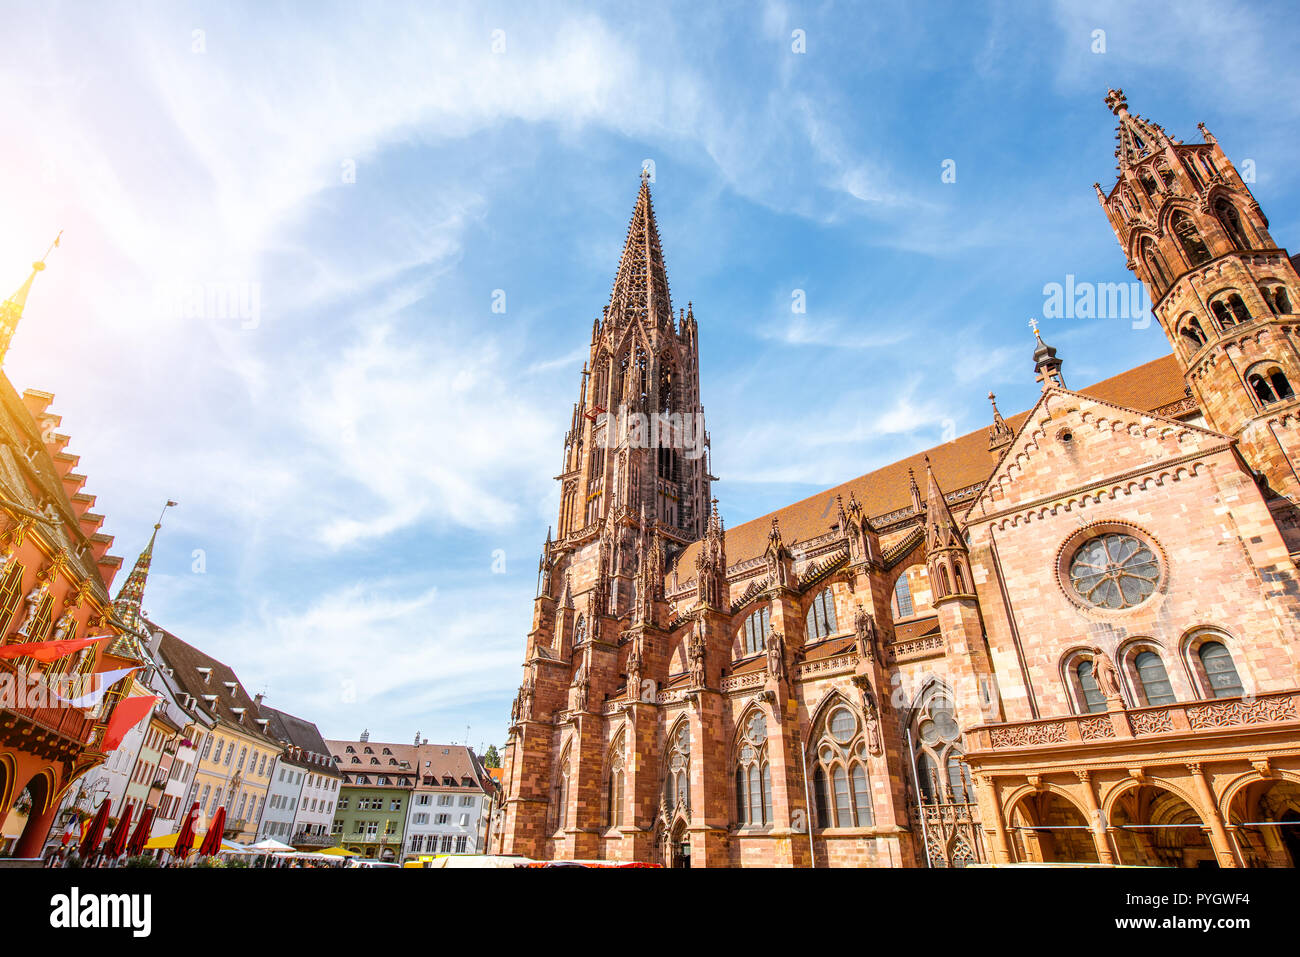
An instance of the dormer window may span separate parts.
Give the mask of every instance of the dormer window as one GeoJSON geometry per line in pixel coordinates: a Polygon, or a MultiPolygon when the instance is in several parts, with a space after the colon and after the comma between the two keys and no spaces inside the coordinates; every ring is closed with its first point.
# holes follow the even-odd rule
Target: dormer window
{"type": "Polygon", "coordinates": [[[346,746],[346,753],[353,754],[355,753],[355,749],[350,745],[346,746]]]}
{"type": "Polygon", "coordinates": [[[211,668],[199,666],[195,669],[201,676],[203,684],[209,684],[211,676],[212,670],[211,668]]]}

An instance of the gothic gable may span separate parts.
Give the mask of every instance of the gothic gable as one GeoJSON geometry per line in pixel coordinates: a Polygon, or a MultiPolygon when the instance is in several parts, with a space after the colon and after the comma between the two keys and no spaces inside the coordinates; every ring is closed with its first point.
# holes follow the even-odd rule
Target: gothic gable
{"type": "Polygon", "coordinates": [[[1171,469],[1231,445],[1227,436],[1170,418],[1130,409],[1057,387],[1046,390],[1021,425],[968,514],[968,520],[990,516],[1076,490],[1128,481],[1165,466],[1171,469]]]}

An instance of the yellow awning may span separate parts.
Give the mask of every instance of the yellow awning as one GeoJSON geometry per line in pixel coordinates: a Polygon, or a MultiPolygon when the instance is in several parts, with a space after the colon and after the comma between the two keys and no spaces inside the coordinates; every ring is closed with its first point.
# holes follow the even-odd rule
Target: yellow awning
{"type": "Polygon", "coordinates": [[[344,857],[359,856],[354,852],[349,851],[340,846],[336,846],[320,851],[319,853],[327,855],[344,857]]]}

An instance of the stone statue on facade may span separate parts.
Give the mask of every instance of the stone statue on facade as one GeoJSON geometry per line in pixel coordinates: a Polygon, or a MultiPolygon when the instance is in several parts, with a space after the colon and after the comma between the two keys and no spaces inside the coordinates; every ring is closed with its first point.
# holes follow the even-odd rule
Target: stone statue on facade
{"type": "Polygon", "coordinates": [[[766,666],[768,675],[777,681],[783,680],[786,674],[785,651],[783,636],[778,632],[774,631],[769,634],[766,644],[766,666]]]}
{"type": "Polygon", "coordinates": [[[1093,659],[1094,677],[1101,692],[1107,699],[1121,698],[1121,690],[1117,671],[1112,661],[1103,649],[1099,647],[1093,649],[1093,659]]]}
{"type": "Polygon", "coordinates": [[[860,603],[856,612],[854,625],[856,634],[858,655],[870,661],[874,659],[878,651],[878,634],[874,618],[860,603]]]}
{"type": "Polygon", "coordinates": [[[30,636],[30,631],[43,600],[48,591],[48,583],[41,583],[32,589],[24,599],[27,606],[27,611],[24,619],[17,630],[18,634],[26,637],[30,636]]]}
{"type": "Polygon", "coordinates": [[[706,643],[703,635],[704,622],[697,618],[689,646],[689,655],[692,686],[698,688],[703,688],[706,684],[706,643]]]}

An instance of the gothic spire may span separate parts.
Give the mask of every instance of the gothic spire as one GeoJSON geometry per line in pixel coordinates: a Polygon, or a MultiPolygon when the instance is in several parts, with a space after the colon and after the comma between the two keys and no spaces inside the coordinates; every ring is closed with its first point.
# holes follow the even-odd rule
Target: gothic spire
{"type": "Polygon", "coordinates": [[[173,507],[178,503],[168,500],[164,506],[146,547],[139,555],[131,572],[114,601],[114,612],[119,619],[137,633],[143,634],[143,623],[142,600],[152,559],[153,549],[163,516],[167,508],[173,507]]]}
{"type": "Polygon", "coordinates": [[[1105,98],[1106,104],[1119,119],[1115,138],[1118,142],[1115,152],[1119,169],[1124,170],[1162,150],[1170,144],[1170,138],[1160,126],[1129,112],[1125,95],[1121,89],[1110,89],[1105,98]]]}
{"type": "Polygon", "coordinates": [[[13,295],[0,304],[0,364],[2,364],[25,307],[26,301],[36,275],[45,269],[45,261],[53,249],[59,246],[62,232],[61,230],[42,258],[33,263],[31,272],[26,280],[13,295]]]}
{"type": "Polygon", "coordinates": [[[987,396],[992,406],[993,418],[993,425],[989,428],[988,439],[989,450],[997,456],[1013,439],[1013,434],[997,407],[995,394],[991,390],[987,396]]]}
{"type": "Polygon", "coordinates": [[[647,333],[652,329],[672,331],[673,324],[668,282],[649,187],[649,174],[643,169],[636,204],[629,224],[625,245],[612,290],[608,318],[622,327],[639,319],[647,333]]]}
{"type": "Polygon", "coordinates": [[[928,483],[926,549],[927,553],[932,553],[938,550],[954,548],[965,549],[965,544],[956,521],[952,515],[943,493],[935,477],[927,455],[925,462],[928,483]]]}

